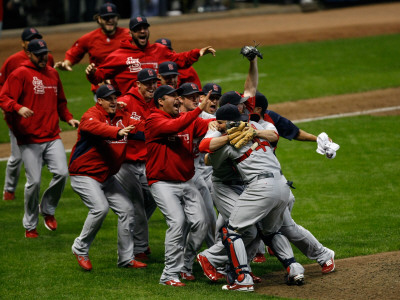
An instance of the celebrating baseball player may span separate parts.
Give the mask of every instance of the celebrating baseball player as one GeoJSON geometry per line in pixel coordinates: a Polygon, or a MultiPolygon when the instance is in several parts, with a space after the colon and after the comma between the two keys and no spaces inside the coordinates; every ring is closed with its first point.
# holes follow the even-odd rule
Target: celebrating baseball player
{"type": "MultiPolygon", "coordinates": [[[[100,8],[99,13],[94,16],[94,19],[98,24],[101,27],[84,35],[77,40],[70,49],[66,52],[64,60],[56,63],[54,67],[63,70],[72,71],[72,66],[80,62],[86,53],[88,53],[90,63],[98,67],[110,53],[119,48],[121,41],[129,38],[129,29],[118,27],[119,14],[115,5],[111,3],[105,3],[100,8]]],[[[98,87],[98,86],[92,84],[91,88],[94,93],[98,87]]]]}
{"type": "Polygon", "coordinates": [[[160,284],[175,286],[186,286],[180,281],[179,276],[185,279],[193,280],[192,269],[193,262],[207,231],[207,222],[201,206],[201,196],[193,182],[194,169],[193,146],[193,138],[204,135],[211,120],[205,120],[198,117],[201,112],[209,103],[208,98],[191,112],[179,113],[180,100],[178,96],[182,90],[168,86],[162,85],[154,92],[154,99],[156,107],[148,117],[145,126],[145,132],[147,151],[146,170],[151,192],[159,208],[165,217],[168,227],[165,238],[165,266],[160,279],[160,284]],[[183,229],[187,222],[190,227],[190,236],[186,245],[184,246],[183,229]]]}
{"type": "Polygon", "coordinates": [[[158,73],[158,77],[160,80],[159,85],[169,85],[175,88],[179,87],[178,86],[178,75],[180,74],[178,71],[178,67],[176,63],[171,61],[167,61],[162,63],[159,65],[158,73]]]}
{"type": "MultiPolygon", "coordinates": [[[[15,191],[18,183],[22,161],[21,154],[15,137],[10,126],[11,126],[10,114],[5,113],[5,118],[6,122],[9,127],[9,131],[11,150],[11,154],[7,162],[3,195],[3,199],[7,201],[15,199],[15,191]]],[[[35,28],[31,27],[23,30],[21,37],[22,50],[8,57],[4,63],[0,71],[0,92],[6,80],[11,73],[12,72],[23,64],[30,61],[27,48],[30,41],[34,39],[42,39],[42,36],[35,28]]],[[[48,53],[47,65],[51,67],[54,65],[54,60],[52,55],[48,53]]]]}
{"type": "Polygon", "coordinates": [[[105,80],[110,79],[117,84],[118,89],[124,94],[128,91],[131,86],[137,81],[137,75],[139,71],[145,68],[151,68],[157,71],[161,62],[168,61],[172,61],[176,62],[179,68],[187,68],[197,61],[200,57],[209,53],[215,56],[215,51],[210,45],[201,49],[194,49],[188,52],[176,53],[170,50],[166,47],[158,43],[152,44],[148,42],[150,34],[149,27],[150,25],[145,17],[137,17],[130,20],[129,26],[131,39],[122,41],[119,49],[111,53],[99,67],[91,63],[86,70],[87,77],[94,85],[105,80]]]}
{"type": "Polygon", "coordinates": [[[24,235],[28,238],[38,238],[37,228],[39,212],[43,215],[46,228],[52,231],[57,230],[57,222],[54,215],[68,177],[66,157],[64,147],[59,135],[60,131],[59,124],[59,118],[75,128],[79,125],[79,121],[75,120],[67,107],[67,101],[64,94],[62,83],[56,70],[47,65],[49,51],[44,40],[40,39],[33,39],[28,43],[27,51],[30,61],[25,63],[9,75],[0,93],[0,106],[6,113],[11,114],[10,121],[11,128],[17,140],[18,144],[25,167],[26,179],[24,200],[25,206],[25,213],[23,219],[23,225],[26,230],[24,235]],[[53,175],[53,179],[43,195],[40,204],[39,200],[42,166],[47,163],[48,168],[53,175]]]}
{"type": "MultiPolygon", "coordinates": [[[[187,68],[183,68],[179,69],[179,74],[178,79],[179,83],[178,86],[182,85],[183,83],[190,82],[195,83],[201,90],[201,82],[199,77],[196,71],[193,67],[194,66],[191,66],[187,68]]],[[[157,43],[161,44],[165,46],[170,50],[175,52],[172,47],[171,40],[170,40],[166,38],[160,38],[155,41],[155,43],[157,43]]]]}
{"type": "Polygon", "coordinates": [[[117,108],[117,92],[112,85],[104,84],[96,91],[97,105],[89,109],[82,117],[78,132],[78,139],[71,153],[69,165],[69,169],[72,189],[81,197],[84,204],[88,207],[89,211],[81,233],[75,240],[72,246],[72,252],[76,256],[79,266],[85,270],[90,271],[92,266],[89,256],[89,249],[106,216],[110,207],[118,217],[118,266],[129,268],[145,268],[147,265],[134,259],[134,245],[132,233],[134,222],[134,208],[132,203],[121,186],[113,175],[117,173],[125,157],[128,135],[143,129],[143,121],[138,121],[131,118],[129,113],[117,108]]]}

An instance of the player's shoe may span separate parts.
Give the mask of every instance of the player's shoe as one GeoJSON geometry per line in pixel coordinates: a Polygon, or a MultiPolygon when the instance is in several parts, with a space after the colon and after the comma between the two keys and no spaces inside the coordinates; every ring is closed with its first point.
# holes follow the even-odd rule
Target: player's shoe
{"type": "Polygon", "coordinates": [[[54,216],[55,215],[44,215],[44,224],[47,229],[51,231],[55,231],[57,228],[57,222],[54,216]]]}
{"type": "Polygon", "coordinates": [[[252,262],[257,263],[262,263],[266,262],[266,259],[263,253],[256,253],[255,257],[253,258],[252,262]]]}
{"type": "Polygon", "coordinates": [[[141,262],[136,260],[132,260],[127,264],[122,267],[129,268],[133,268],[138,269],[147,268],[147,264],[141,262]]]}
{"type": "Polygon", "coordinates": [[[187,272],[180,272],[180,275],[182,279],[190,281],[194,281],[195,280],[195,276],[191,273],[187,272]]]}
{"type": "Polygon", "coordinates": [[[303,285],[304,283],[304,268],[298,263],[296,262],[287,267],[287,273],[288,273],[285,277],[286,283],[289,285],[303,285]]]}
{"type": "Polygon", "coordinates": [[[217,271],[216,269],[209,261],[206,257],[200,254],[197,255],[197,260],[203,270],[204,275],[212,281],[215,282],[222,278],[225,278],[225,276],[217,271]]]}
{"type": "Polygon", "coordinates": [[[149,260],[149,258],[146,254],[145,252],[143,252],[135,254],[135,259],[143,261],[144,260],[149,260]]]}
{"type": "Polygon", "coordinates": [[[230,285],[224,285],[222,288],[222,290],[231,290],[236,291],[249,292],[253,292],[254,290],[254,286],[252,285],[242,285],[235,282],[234,284],[230,285]]]}
{"type": "Polygon", "coordinates": [[[183,283],[178,279],[173,279],[175,280],[169,280],[164,282],[160,282],[160,284],[165,285],[173,286],[182,287],[187,285],[183,283]]]}
{"type": "Polygon", "coordinates": [[[262,281],[263,280],[259,277],[255,275],[251,272],[250,271],[250,275],[252,278],[254,283],[261,283],[262,281]]]}
{"type": "Polygon", "coordinates": [[[25,237],[28,238],[37,238],[39,236],[37,231],[36,228],[32,230],[26,230],[25,233],[25,237]]]}
{"type": "Polygon", "coordinates": [[[15,194],[14,192],[10,192],[5,190],[3,192],[3,200],[6,201],[10,201],[15,199],[15,194]]]}
{"type": "Polygon", "coordinates": [[[73,254],[77,259],[79,266],[85,270],[88,271],[92,270],[92,265],[90,260],[88,256],[80,255],[79,255],[74,252],[73,253],[73,254]]]}
{"type": "Polygon", "coordinates": [[[327,274],[333,272],[335,269],[335,263],[334,259],[335,253],[336,252],[332,251],[332,255],[330,259],[324,263],[321,267],[322,267],[322,272],[323,274],[327,274]]]}

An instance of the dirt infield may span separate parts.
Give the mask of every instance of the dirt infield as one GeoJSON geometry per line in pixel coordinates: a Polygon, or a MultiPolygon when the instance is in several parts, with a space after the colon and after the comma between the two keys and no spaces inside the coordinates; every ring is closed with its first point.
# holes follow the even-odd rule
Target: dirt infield
{"type": "MultiPolygon", "coordinates": [[[[354,37],[368,36],[382,34],[400,33],[400,3],[389,4],[362,6],[310,13],[293,12],[282,14],[276,12],[261,14],[255,12],[252,17],[247,9],[243,16],[226,18],[216,14],[217,18],[206,15],[200,20],[198,14],[189,21],[187,16],[178,22],[172,22],[168,19],[155,21],[151,27],[151,40],[166,36],[172,40],[175,50],[184,51],[196,47],[211,45],[217,49],[240,47],[254,40],[265,45],[354,37]]],[[[284,297],[314,299],[399,299],[400,291],[399,263],[400,259],[400,252],[392,252],[363,257],[337,259],[337,271],[331,274],[322,276],[318,265],[306,265],[306,285],[299,287],[289,287],[284,284],[282,279],[283,271],[263,276],[263,283],[256,286],[256,292],[284,297]]],[[[293,120],[343,113],[369,110],[374,108],[400,106],[400,87],[357,94],[303,100],[292,103],[284,103],[270,106],[270,108],[293,120]]],[[[55,33],[47,29],[41,30],[56,60],[63,59],[64,53],[84,31],[76,27],[70,30],[57,29],[55,33]]],[[[6,36],[0,40],[0,62],[4,61],[8,56],[20,49],[18,39],[6,36]]],[[[66,149],[70,149],[77,138],[75,131],[61,133],[66,149]]],[[[0,157],[9,156],[9,144],[0,144],[0,157]]],[[[97,27],[86,24],[83,28],[86,32],[97,27]]],[[[395,110],[384,114],[399,114],[400,110],[395,110]]],[[[121,20],[120,26],[126,26],[127,20],[121,20]]]]}

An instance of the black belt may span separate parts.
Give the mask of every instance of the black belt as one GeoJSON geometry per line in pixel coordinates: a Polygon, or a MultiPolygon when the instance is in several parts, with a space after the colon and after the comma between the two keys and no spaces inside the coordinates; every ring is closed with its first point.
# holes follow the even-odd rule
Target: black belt
{"type": "MultiPolygon", "coordinates": [[[[262,174],[261,174],[253,178],[252,180],[245,182],[246,185],[253,181],[254,180],[258,180],[268,178],[274,178],[274,174],[270,172],[262,174]]],[[[282,171],[280,171],[281,176],[282,175],[282,171]]]]}
{"type": "Polygon", "coordinates": [[[244,185],[245,183],[241,180],[229,180],[227,181],[222,181],[223,184],[228,185],[244,185]]]}

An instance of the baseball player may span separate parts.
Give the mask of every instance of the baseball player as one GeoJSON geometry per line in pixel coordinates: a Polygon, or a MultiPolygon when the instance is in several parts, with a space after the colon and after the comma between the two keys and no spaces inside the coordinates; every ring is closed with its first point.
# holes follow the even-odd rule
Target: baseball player
{"type": "Polygon", "coordinates": [[[172,61],[176,62],[179,68],[185,68],[190,66],[197,61],[200,57],[209,53],[215,56],[215,51],[210,45],[201,49],[194,49],[187,52],[175,53],[159,43],[151,44],[148,41],[150,33],[149,28],[150,25],[145,17],[137,17],[130,20],[129,24],[131,39],[122,41],[119,49],[111,53],[99,67],[91,63],[86,70],[87,77],[94,85],[108,79],[112,79],[117,85],[122,94],[125,94],[129,89],[137,80],[137,75],[140,70],[144,68],[151,68],[157,71],[160,63],[166,61],[172,61]]]}
{"type": "MultiPolygon", "coordinates": [[[[72,66],[80,62],[86,53],[88,52],[90,64],[94,64],[95,66],[99,66],[111,52],[119,48],[121,40],[129,39],[129,29],[118,27],[119,14],[115,5],[111,3],[106,3],[101,6],[98,14],[94,15],[94,20],[98,23],[99,28],[88,33],[79,38],[66,53],[64,60],[56,63],[54,67],[63,70],[72,71],[72,66]]],[[[91,89],[94,93],[99,85],[91,85],[91,89]]]]}
{"type": "Polygon", "coordinates": [[[56,70],[47,65],[49,51],[45,42],[41,39],[34,39],[29,42],[27,50],[30,61],[25,63],[9,75],[0,93],[0,106],[6,113],[11,114],[11,127],[16,138],[25,167],[26,179],[24,200],[25,206],[25,212],[22,225],[26,228],[25,237],[30,238],[38,238],[37,229],[39,211],[43,215],[46,228],[53,231],[57,229],[57,224],[54,214],[68,177],[66,157],[64,147],[59,135],[59,118],[75,128],[79,125],[79,121],[75,120],[67,107],[67,103],[60,78],[56,70]],[[42,196],[41,202],[39,203],[42,164],[47,164],[48,168],[53,175],[52,181],[42,196]]]}
{"type": "Polygon", "coordinates": [[[78,132],[78,139],[71,153],[69,167],[71,185],[74,191],[79,195],[89,211],[80,236],[76,238],[72,246],[72,252],[76,256],[78,263],[83,269],[89,271],[93,268],[88,255],[89,249],[109,210],[110,207],[118,217],[118,266],[129,268],[145,268],[147,265],[134,259],[132,230],[134,225],[134,208],[132,203],[125,193],[123,189],[113,175],[117,173],[125,157],[127,138],[130,133],[134,134],[138,130],[142,130],[143,122],[131,119],[129,113],[117,108],[117,92],[112,85],[104,84],[96,91],[97,101],[96,105],[83,114],[78,132]]]}
{"type": "Polygon", "coordinates": [[[145,133],[147,150],[146,173],[151,192],[159,208],[165,217],[168,226],[165,239],[165,266],[160,279],[160,284],[175,286],[186,286],[180,281],[179,276],[185,279],[187,274],[191,275],[193,261],[206,235],[207,225],[201,204],[201,196],[193,182],[194,169],[193,146],[193,139],[206,133],[210,120],[204,120],[198,117],[202,110],[209,104],[208,100],[204,101],[193,111],[185,113],[179,113],[180,100],[178,96],[181,90],[162,84],[154,93],[155,108],[146,120],[145,133]],[[190,236],[185,246],[183,242],[183,228],[187,222],[190,226],[190,236]]]}
{"type": "Polygon", "coordinates": [[[176,63],[171,61],[167,61],[162,63],[159,65],[158,75],[159,80],[160,79],[159,85],[169,85],[175,88],[179,87],[178,86],[178,77],[179,73],[178,71],[178,67],[176,63]]]}
{"type": "MultiPolygon", "coordinates": [[[[193,66],[191,66],[187,68],[181,68],[179,71],[179,76],[178,78],[179,82],[178,86],[182,85],[183,83],[190,82],[195,83],[201,90],[201,82],[197,73],[193,66]]],[[[171,40],[170,40],[166,38],[160,38],[155,41],[155,43],[157,43],[161,44],[165,46],[170,50],[175,52],[172,47],[171,40]]]]}
{"type": "MultiPolygon", "coordinates": [[[[3,199],[7,201],[15,199],[15,192],[18,182],[22,163],[21,154],[15,137],[12,131],[11,125],[10,114],[5,114],[5,120],[10,128],[9,132],[11,149],[11,154],[7,162],[3,195],[3,199]]],[[[29,62],[30,59],[27,53],[27,47],[30,41],[34,39],[40,39],[43,37],[34,27],[24,29],[21,35],[21,41],[22,50],[10,56],[4,63],[0,71],[0,91],[8,77],[12,72],[26,62],[29,62]]],[[[54,66],[54,60],[52,55],[48,53],[48,58],[47,62],[48,66],[54,66]]]]}
{"type": "MultiPolygon", "coordinates": [[[[127,192],[129,197],[133,202],[135,210],[135,225],[133,231],[135,257],[140,260],[147,260],[150,253],[149,242],[148,221],[155,210],[157,206],[152,196],[147,182],[145,165],[146,161],[147,149],[145,143],[145,138],[143,130],[137,132],[128,142],[126,158],[119,171],[115,176],[119,182],[127,192]]],[[[135,87],[133,87],[123,96],[118,99],[118,103],[125,103],[125,108],[130,114],[132,119],[141,121],[145,121],[150,114],[150,109],[155,107],[153,97],[159,80],[155,70],[147,68],[142,70],[138,73],[138,81],[135,87]]]]}
{"type": "MultiPolygon", "coordinates": [[[[210,247],[215,244],[216,226],[216,221],[217,217],[214,208],[214,206],[210,191],[206,182],[202,176],[201,171],[199,169],[200,153],[198,148],[201,138],[195,138],[193,141],[195,174],[193,178],[194,183],[201,195],[203,200],[203,207],[208,226],[207,234],[205,240],[208,247],[210,247]]],[[[204,95],[195,83],[184,83],[179,87],[182,89],[180,97],[181,101],[180,112],[189,112],[194,110],[198,107],[200,100],[200,95],[204,95]]],[[[215,119],[215,116],[202,111],[199,117],[203,119],[215,119]]]]}

